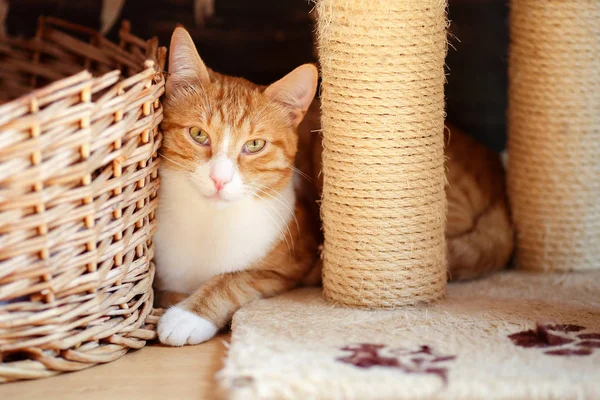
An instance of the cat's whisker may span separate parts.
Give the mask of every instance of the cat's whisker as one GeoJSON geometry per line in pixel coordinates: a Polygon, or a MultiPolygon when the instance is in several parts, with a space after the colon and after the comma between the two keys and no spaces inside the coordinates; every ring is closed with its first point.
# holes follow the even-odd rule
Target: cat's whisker
{"type": "Polygon", "coordinates": [[[187,169],[184,165],[173,160],[169,158],[163,154],[159,153],[159,156],[172,163],[178,166],[179,166],[184,169],[187,169]]]}
{"type": "MultiPolygon", "coordinates": [[[[294,209],[293,208],[289,201],[276,190],[271,186],[267,184],[264,185],[260,188],[263,189],[268,189],[276,195],[280,200],[282,202],[286,205],[290,211],[294,209]]],[[[295,217],[295,212],[294,215],[295,217]]]]}
{"type": "Polygon", "coordinates": [[[294,220],[298,230],[299,235],[300,231],[299,223],[296,217],[296,215],[290,203],[277,191],[269,185],[265,184],[266,185],[258,186],[249,185],[247,186],[254,189],[258,191],[253,193],[254,195],[258,195],[258,193],[262,193],[272,198],[277,201],[289,210],[294,220]],[[273,193],[278,197],[273,196],[272,194],[267,192],[265,189],[269,189],[273,193]]]}
{"type": "MultiPolygon", "coordinates": [[[[300,229],[299,224],[294,211],[289,203],[285,199],[282,195],[275,191],[274,192],[276,196],[273,195],[267,192],[266,190],[262,189],[258,189],[260,192],[268,196],[281,204],[288,209],[288,210],[293,217],[294,220],[297,227],[298,233],[300,236],[300,229]]],[[[270,186],[269,189],[271,189],[270,186]]]]}
{"type": "MultiPolygon", "coordinates": [[[[295,252],[295,245],[293,240],[293,236],[289,227],[289,225],[281,215],[277,209],[270,204],[269,203],[265,203],[268,207],[274,211],[280,219],[287,230],[292,244],[291,247],[291,252],[290,254],[295,252]]],[[[288,245],[288,249],[290,248],[289,243],[287,238],[285,234],[282,229],[282,234],[285,240],[288,245]]]]}
{"type": "Polygon", "coordinates": [[[314,183],[314,180],[308,175],[296,167],[292,165],[289,165],[289,168],[293,171],[297,173],[302,177],[306,179],[308,182],[313,183],[314,183]]]}
{"type": "Polygon", "coordinates": [[[248,190],[246,190],[246,192],[251,194],[254,196],[259,196],[259,194],[260,190],[264,188],[264,186],[255,186],[250,184],[246,184],[246,185],[248,188],[256,190],[255,192],[248,190]]]}
{"type": "MultiPolygon", "coordinates": [[[[283,229],[279,228],[279,225],[272,215],[267,211],[261,209],[261,210],[266,216],[270,218],[273,223],[277,226],[280,234],[283,238],[286,244],[288,251],[290,255],[293,253],[293,250],[290,246],[290,244],[285,233],[283,229]]],[[[279,213],[277,213],[282,220],[284,220],[283,219],[279,213]]],[[[289,233],[289,226],[288,228],[286,223],[286,226],[289,233]]],[[[293,240],[292,242],[292,246],[293,248],[293,240]]],[[[290,236],[291,238],[291,234],[290,232],[290,236]]]]}

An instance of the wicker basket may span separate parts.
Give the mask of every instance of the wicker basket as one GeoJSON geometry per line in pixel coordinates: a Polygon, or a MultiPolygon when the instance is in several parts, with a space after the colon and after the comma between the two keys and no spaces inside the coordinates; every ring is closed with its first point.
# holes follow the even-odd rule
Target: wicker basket
{"type": "Polygon", "coordinates": [[[0,109],[0,382],[37,378],[80,369],[115,360],[132,348],[139,348],[155,335],[153,330],[156,319],[152,314],[153,246],[151,238],[156,226],[154,215],[159,184],[157,151],[162,140],[158,125],[163,116],[159,98],[164,90],[163,68],[166,50],[158,47],[156,39],[146,42],[129,34],[128,24],[123,25],[118,46],[89,29],[54,19],[42,18],[35,38],[31,40],[0,38],[0,97],[0,109]]]}

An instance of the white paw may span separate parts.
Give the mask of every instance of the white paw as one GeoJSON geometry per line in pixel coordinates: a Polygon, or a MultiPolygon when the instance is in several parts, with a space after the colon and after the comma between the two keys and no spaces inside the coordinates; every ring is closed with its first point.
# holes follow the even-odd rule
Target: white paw
{"type": "Polygon", "coordinates": [[[216,326],[210,321],[180,307],[175,306],[171,308],[160,318],[157,330],[160,342],[172,346],[182,346],[187,344],[192,345],[201,343],[213,337],[217,332],[216,326]]]}

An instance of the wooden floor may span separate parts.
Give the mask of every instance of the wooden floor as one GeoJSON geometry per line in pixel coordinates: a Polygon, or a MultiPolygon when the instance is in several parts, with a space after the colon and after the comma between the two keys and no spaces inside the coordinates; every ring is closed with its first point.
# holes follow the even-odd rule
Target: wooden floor
{"type": "Polygon", "coordinates": [[[221,368],[225,354],[226,344],[229,340],[229,334],[219,336],[204,344],[179,348],[164,347],[156,345],[148,346],[138,351],[132,352],[112,363],[101,365],[82,371],[39,380],[0,384],[0,400],[38,400],[70,400],[74,399],[97,400],[172,399],[183,400],[192,399],[197,400],[215,398],[216,388],[213,375],[221,368]]]}

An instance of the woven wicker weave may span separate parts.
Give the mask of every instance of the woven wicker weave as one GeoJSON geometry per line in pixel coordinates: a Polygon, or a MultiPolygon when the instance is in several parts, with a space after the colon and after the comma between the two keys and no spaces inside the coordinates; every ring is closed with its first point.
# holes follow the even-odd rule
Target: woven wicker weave
{"type": "Polygon", "coordinates": [[[157,203],[158,165],[157,151],[162,139],[158,126],[163,116],[159,97],[164,91],[163,68],[165,49],[157,46],[157,40],[144,41],[129,34],[128,24],[124,24],[119,45],[110,42],[89,29],[48,18],[40,20],[38,34],[31,40],[0,38],[0,103],[10,101],[0,107],[0,382],[49,376],[62,372],[78,370],[117,359],[131,348],[139,348],[154,337],[153,326],[157,317],[152,315],[153,246],[151,237],[155,229],[154,211],[157,203]]]}

